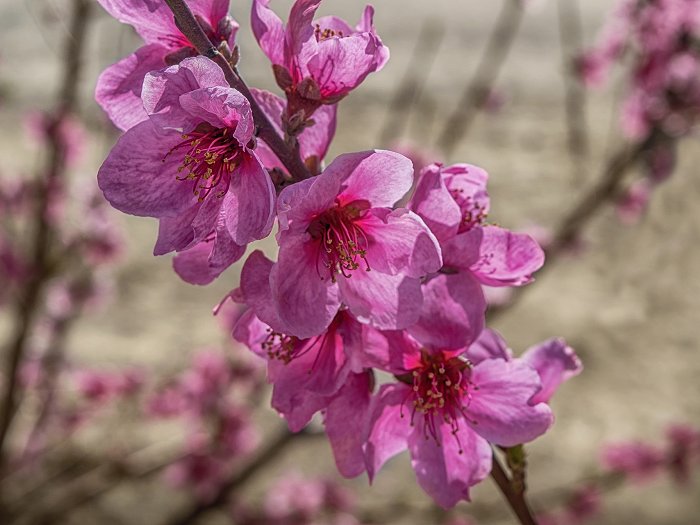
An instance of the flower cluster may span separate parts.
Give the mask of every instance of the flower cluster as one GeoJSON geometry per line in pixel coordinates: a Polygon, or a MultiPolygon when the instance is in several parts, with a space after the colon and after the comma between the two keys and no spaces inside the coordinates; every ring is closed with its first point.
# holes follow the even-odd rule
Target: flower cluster
{"type": "MultiPolygon", "coordinates": [[[[239,285],[229,296],[246,308],[233,329],[234,337],[267,362],[267,377],[272,386],[272,406],[284,417],[292,431],[300,431],[320,411],[341,474],[350,478],[366,472],[371,480],[389,458],[408,448],[420,486],[444,508],[469,498],[469,489],[491,472],[492,445],[511,448],[544,434],[554,419],[547,403],[560,383],[582,370],[576,354],[561,339],[548,340],[515,359],[499,335],[485,328],[486,301],[481,286],[516,287],[530,283],[545,257],[535,239],[486,222],[490,206],[486,171],[473,165],[432,163],[420,171],[414,193],[414,164],[394,151],[374,150],[341,154],[325,166],[324,159],[336,127],[336,105],[372,72],[380,70],[390,55],[372,26],[373,9],[368,6],[355,29],[334,16],[313,19],[321,0],[295,0],[285,26],[264,0],[253,1],[252,29],[286,98],[255,89],[241,93],[229,84],[222,64],[195,54],[161,1],[99,0],[109,12],[135,27],[149,44],[102,74],[96,97],[124,132],[99,171],[98,180],[107,200],[121,212],[160,219],[155,255],[176,252],[174,270],[187,282],[206,285],[243,256],[249,243],[268,237],[277,223],[277,255],[274,261],[256,249],[243,263],[239,285]],[[299,156],[310,173],[301,177],[287,169],[280,143],[299,156]],[[263,140],[277,133],[279,142],[263,140]],[[260,125],[273,128],[258,134],[260,125]]],[[[190,6],[214,45],[219,39],[234,47],[235,25],[226,18],[225,2],[193,0],[190,6]]],[[[193,383],[206,389],[195,396],[215,405],[221,367],[207,365],[214,375],[193,383]]],[[[182,410],[183,396],[166,392],[151,408],[165,413],[182,410]]],[[[198,462],[186,472],[210,471],[198,462]]]]}
{"type": "Polygon", "coordinates": [[[151,395],[146,404],[147,414],[156,419],[179,419],[186,423],[188,433],[182,457],[169,466],[166,472],[166,479],[174,486],[189,489],[200,499],[206,501],[212,498],[229,474],[231,468],[256,448],[258,440],[257,430],[252,424],[249,407],[240,401],[242,396],[257,388],[255,384],[257,375],[245,363],[234,363],[223,352],[216,350],[202,350],[193,357],[190,367],[174,378],[161,386],[151,395]]]}
{"type": "Polygon", "coordinates": [[[648,144],[644,161],[648,175],[633,185],[621,198],[618,209],[621,219],[626,222],[635,221],[645,209],[654,187],[671,175],[675,165],[675,141],[692,131],[700,116],[700,3],[696,0],[622,0],[608,23],[597,45],[580,56],[577,61],[577,72],[587,86],[598,86],[605,81],[612,66],[631,55],[631,60],[626,75],[626,92],[621,111],[622,128],[628,138],[648,144]]]}

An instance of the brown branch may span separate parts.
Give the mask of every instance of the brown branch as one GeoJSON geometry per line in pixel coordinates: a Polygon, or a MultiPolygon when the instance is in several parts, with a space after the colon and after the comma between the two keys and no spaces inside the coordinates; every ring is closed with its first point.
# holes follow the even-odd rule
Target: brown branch
{"type": "Polygon", "coordinates": [[[18,405],[17,384],[17,375],[40,305],[45,285],[52,273],[51,269],[50,254],[54,238],[53,226],[48,215],[48,209],[55,192],[61,190],[66,170],[66,154],[60,129],[61,122],[75,110],[77,89],[82,63],[82,53],[86,37],[90,7],[90,0],[74,0],[70,26],[70,35],[66,41],[64,52],[64,76],[56,109],[47,130],[50,153],[47,166],[39,185],[36,210],[34,216],[37,222],[32,244],[32,263],[31,274],[24,288],[20,293],[14,314],[13,332],[6,346],[6,372],[0,408],[0,474],[3,470],[7,454],[5,443],[18,405]]]}
{"type": "Polygon", "coordinates": [[[303,438],[315,435],[304,431],[297,433],[292,433],[284,429],[271,441],[261,449],[257,453],[250,463],[220,487],[214,498],[205,503],[198,503],[170,521],[168,525],[191,525],[204,514],[225,504],[228,500],[230,493],[244,485],[260,470],[274,461],[294,443],[303,438]]]}
{"type": "Polygon", "coordinates": [[[413,108],[422,95],[423,88],[429,76],[429,70],[434,60],[444,36],[443,27],[432,20],[426,20],[423,24],[404,75],[398,83],[389,104],[384,124],[380,132],[378,140],[379,144],[383,146],[389,144],[391,140],[401,135],[413,108]]]}
{"type": "Polygon", "coordinates": [[[165,0],[174,15],[176,25],[200,54],[212,60],[221,67],[230,86],[237,90],[247,98],[250,103],[259,136],[274,152],[286,168],[294,181],[308,179],[311,175],[299,155],[297,147],[290,147],[276,131],[265,114],[257,103],[247,85],[228,61],[208,38],[184,0],[165,0]]]}
{"type": "Polygon", "coordinates": [[[493,457],[493,465],[491,475],[511,509],[518,519],[521,525],[537,525],[537,522],[533,515],[525,498],[525,492],[516,491],[511,480],[505,471],[494,450],[493,457]]]}
{"type": "MultiPolygon", "coordinates": [[[[647,150],[652,147],[658,135],[653,132],[647,140],[634,145],[621,147],[616,154],[612,156],[606,165],[597,183],[587,192],[583,196],[565,217],[555,231],[551,244],[545,249],[546,257],[546,263],[537,275],[541,276],[547,269],[553,267],[553,262],[575,242],[588,224],[604,206],[618,196],[627,173],[642,157],[647,150]]],[[[488,320],[492,321],[515,305],[530,286],[513,289],[514,293],[510,302],[501,306],[490,307],[488,311],[488,320]]]]}
{"type": "Polygon", "coordinates": [[[456,109],[447,120],[443,129],[439,136],[437,144],[444,152],[448,156],[453,153],[456,147],[468,132],[476,116],[486,102],[501,69],[511,49],[523,18],[524,9],[521,0],[503,0],[502,8],[475,73],[470,82],[465,88],[456,109]]]}
{"type": "Polygon", "coordinates": [[[567,145],[573,166],[573,173],[578,181],[583,179],[585,162],[589,151],[589,143],[585,113],[586,103],[586,95],[584,87],[575,74],[574,62],[575,56],[582,48],[582,32],[578,0],[558,0],[557,4],[559,32],[562,56],[566,122],[567,126],[567,145]]]}

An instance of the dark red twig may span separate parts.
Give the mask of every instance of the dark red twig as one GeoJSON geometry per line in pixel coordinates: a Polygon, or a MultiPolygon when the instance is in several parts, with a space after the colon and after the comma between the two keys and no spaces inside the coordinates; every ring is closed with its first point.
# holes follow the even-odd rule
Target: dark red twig
{"type": "Polygon", "coordinates": [[[214,498],[205,503],[198,503],[171,521],[168,525],[192,525],[199,518],[208,512],[225,504],[232,493],[246,483],[260,470],[274,461],[294,443],[301,438],[315,435],[307,432],[292,433],[284,429],[273,439],[257,452],[256,456],[241,470],[220,487],[214,498]]]}
{"type": "Polygon", "coordinates": [[[537,522],[533,515],[525,498],[525,492],[516,491],[510,478],[501,464],[495,452],[493,453],[493,465],[491,475],[521,525],[537,525],[537,522]]]}

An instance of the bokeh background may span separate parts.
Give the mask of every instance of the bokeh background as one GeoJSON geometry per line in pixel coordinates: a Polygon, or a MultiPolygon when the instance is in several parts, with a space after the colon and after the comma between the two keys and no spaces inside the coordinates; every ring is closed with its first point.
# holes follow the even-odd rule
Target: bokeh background
{"type": "MultiPolygon", "coordinates": [[[[561,335],[577,350],[586,368],[583,374],[565,385],[552,403],[558,420],[552,430],[530,447],[530,493],[535,506],[554,492],[596,472],[601,443],[623,439],[661,439],[666,424],[677,422],[700,424],[700,210],[699,146],[692,136],[680,146],[677,173],[655,193],[649,212],[635,227],[621,225],[610,206],[602,211],[585,231],[582,251],[555,260],[515,305],[492,322],[517,352],[550,336],[561,335]]],[[[376,26],[392,55],[389,64],[340,104],[338,131],[329,158],[341,152],[391,146],[398,138],[434,152],[435,160],[470,162],[490,172],[491,219],[511,229],[553,228],[600,173],[604,160],[623,140],[618,130],[615,85],[587,96],[585,112],[591,148],[586,158],[573,161],[568,152],[564,96],[565,79],[556,0],[531,1],[496,86],[504,105],[496,111],[481,111],[453,154],[443,159],[436,139],[473,74],[501,6],[501,1],[409,0],[376,0],[376,26]],[[426,77],[420,98],[412,106],[402,105],[397,116],[388,110],[408,71],[416,70],[426,77]],[[437,51],[426,56],[415,48],[421,32],[430,30],[437,51]],[[387,127],[393,118],[401,125],[387,127]]],[[[210,310],[237,283],[241,262],[208,287],[187,286],[172,271],[170,258],[150,255],[158,226],[155,221],[115,215],[125,231],[126,253],[114,274],[111,302],[84,315],[70,336],[71,359],[92,366],[143,365],[159,372],[185,366],[193,350],[228,340],[210,310]]],[[[59,45],[66,35],[66,3],[61,0],[0,0],[0,178],[30,175],[39,161],[35,146],[22,130],[26,112],[52,107],[59,80],[59,45]]],[[[97,169],[118,136],[91,98],[98,72],[140,45],[132,30],[112,19],[94,1],[85,69],[81,81],[80,114],[88,129],[86,158],[72,174],[77,185],[92,185],[97,169]]],[[[685,525],[700,522],[700,481],[681,489],[665,479],[643,487],[629,486],[606,497],[605,512],[592,524],[685,525]]],[[[370,490],[364,478],[346,483],[360,494],[360,508],[384,516],[382,523],[431,523],[441,515],[417,487],[406,456],[398,457],[386,467],[370,490]],[[414,511],[392,514],[390,504],[397,501],[414,511]]],[[[152,524],[166,507],[174,513],[184,503],[152,482],[121,486],[100,501],[120,523],[152,524]]],[[[335,476],[330,450],[323,438],[302,442],[257,476],[248,490],[253,500],[274,476],[287,471],[335,476]]],[[[248,25],[250,1],[232,0],[231,12],[240,22],[241,71],[248,84],[276,91],[269,64],[255,44],[248,25]]],[[[485,524],[514,523],[489,480],[474,490],[474,504],[460,504],[458,512],[485,524]]],[[[612,6],[609,0],[579,1],[585,43],[591,44],[612,6]]],[[[355,21],[364,5],[355,0],[326,0],[320,12],[355,21]]],[[[264,403],[257,414],[265,428],[275,429],[280,421],[264,403]]],[[[102,523],[88,506],[73,518],[73,523],[102,523]]],[[[175,429],[164,428],[147,438],[156,441],[178,440],[175,429]]],[[[225,516],[212,513],[202,523],[227,523],[225,516]]],[[[117,439],[143,441],[145,437],[124,432],[117,439]]],[[[0,334],[8,330],[7,319],[0,311],[0,334]]],[[[274,2],[285,13],[290,1],[274,2]]],[[[111,421],[117,436],[121,422],[111,421]]]]}

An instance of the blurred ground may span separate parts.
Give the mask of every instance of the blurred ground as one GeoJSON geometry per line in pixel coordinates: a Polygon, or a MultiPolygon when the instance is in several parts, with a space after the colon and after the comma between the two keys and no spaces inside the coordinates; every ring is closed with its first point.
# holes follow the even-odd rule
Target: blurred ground
{"type": "MultiPolygon", "coordinates": [[[[565,386],[553,403],[558,420],[551,432],[531,446],[530,486],[535,503],[539,492],[570,483],[592,472],[601,442],[629,438],[659,439],[666,424],[680,420],[700,425],[700,316],[700,212],[695,203],[700,197],[700,181],[695,172],[700,153],[693,138],[683,145],[677,174],[655,194],[649,215],[635,228],[621,226],[610,211],[603,213],[586,233],[587,251],[580,257],[561,260],[529,290],[522,301],[495,324],[517,352],[551,335],[562,335],[580,352],[586,372],[565,386]]],[[[498,115],[481,115],[453,159],[483,166],[491,173],[492,218],[507,227],[554,226],[587,184],[596,178],[604,154],[618,142],[610,90],[591,96],[587,113],[594,150],[583,171],[585,180],[575,179],[566,150],[563,87],[555,1],[544,0],[531,6],[498,85],[509,101],[498,115]]],[[[128,234],[128,256],[116,273],[114,304],[85,317],[73,334],[71,350],[78,360],[93,364],[137,363],[171,371],[195,348],[221,342],[222,333],[208,311],[237,281],[238,264],[207,289],[183,285],[171,270],[169,259],[150,256],[156,230],[156,221],[120,217],[128,234]]],[[[389,101],[408,64],[423,20],[438,22],[445,37],[427,85],[428,101],[413,115],[404,136],[430,146],[476,64],[501,2],[457,2],[453,0],[376,0],[376,27],[393,54],[389,65],[341,104],[338,135],[329,158],[340,152],[387,146],[376,142],[389,101]]],[[[22,136],[20,114],[29,108],[50,106],[57,81],[57,50],[65,26],[40,14],[53,3],[36,0],[0,0],[0,124],[1,177],[12,176],[36,165],[31,146],[22,136]]],[[[600,524],[681,525],[700,523],[700,484],[681,491],[665,481],[643,489],[626,489],[610,497],[600,524]]],[[[83,113],[91,129],[89,157],[78,176],[88,185],[114,139],[91,97],[98,71],[138,45],[135,36],[96,8],[96,20],[91,32],[90,57],[83,84],[83,113]]],[[[369,491],[363,478],[350,484],[360,489],[362,505],[373,509],[394,498],[423,509],[431,504],[417,488],[405,455],[391,462],[369,491]]],[[[151,523],[161,506],[173,504],[147,485],[137,492],[122,489],[108,502],[132,524],[151,523]]],[[[247,2],[234,1],[233,13],[241,23],[242,70],[249,83],[273,89],[268,63],[250,39],[247,2]]],[[[318,439],[295,450],[266,474],[293,467],[298,471],[333,473],[327,445],[318,439]]],[[[460,513],[473,513],[481,523],[513,523],[506,510],[492,511],[498,497],[488,481],[474,491],[475,505],[462,504],[460,513]]],[[[591,42],[611,3],[605,0],[581,2],[587,42],[591,42]]],[[[361,2],[326,0],[323,10],[354,20],[360,15],[361,2]]],[[[405,516],[386,523],[426,523],[405,516]]]]}

